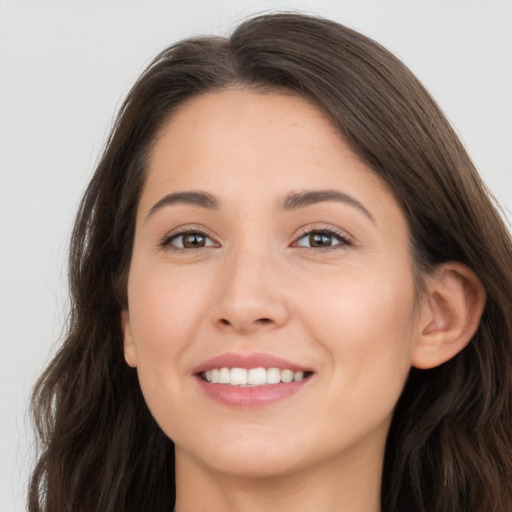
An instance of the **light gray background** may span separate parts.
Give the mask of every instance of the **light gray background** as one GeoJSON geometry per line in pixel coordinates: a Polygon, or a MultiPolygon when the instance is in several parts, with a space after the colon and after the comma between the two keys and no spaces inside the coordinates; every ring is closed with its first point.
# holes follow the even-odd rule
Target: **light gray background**
{"type": "Polygon", "coordinates": [[[225,34],[244,16],[271,8],[292,8],[316,13],[335,19],[374,37],[402,58],[426,85],[452,121],[486,181],[509,213],[512,209],[512,0],[322,0],[302,2],[220,0],[116,1],[54,1],[0,0],[0,512],[24,511],[25,481],[33,458],[26,410],[30,388],[53,352],[66,317],[66,248],[76,204],[92,171],[116,109],[132,83],[152,56],[170,43],[188,35],[203,33],[225,34]]]}

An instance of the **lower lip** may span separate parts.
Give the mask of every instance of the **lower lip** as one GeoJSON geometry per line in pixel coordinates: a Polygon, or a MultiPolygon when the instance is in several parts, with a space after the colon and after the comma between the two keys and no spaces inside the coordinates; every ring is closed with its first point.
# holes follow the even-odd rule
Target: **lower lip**
{"type": "Polygon", "coordinates": [[[293,381],[289,383],[283,383],[249,387],[233,386],[225,384],[213,384],[206,381],[198,376],[197,379],[201,388],[206,395],[220,403],[226,405],[233,407],[247,408],[254,407],[262,407],[285,399],[297,393],[310,379],[310,377],[297,381],[293,381]]]}

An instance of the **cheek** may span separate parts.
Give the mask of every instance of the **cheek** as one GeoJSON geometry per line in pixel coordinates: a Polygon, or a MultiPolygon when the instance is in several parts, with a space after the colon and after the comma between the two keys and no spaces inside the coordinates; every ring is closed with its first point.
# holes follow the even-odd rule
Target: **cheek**
{"type": "Polygon", "coordinates": [[[361,280],[354,282],[345,278],[343,287],[335,287],[323,293],[318,292],[309,298],[309,303],[318,305],[314,309],[308,308],[307,320],[317,343],[321,344],[330,361],[325,391],[315,404],[315,415],[322,416],[333,439],[360,439],[371,432],[383,428],[386,433],[392,413],[401,393],[410,369],[410,353],[413,336],[414,294],[412,288],[395,286],[388,281],[361,284],[361,280]]]}
{"type": "Polygon", "coordinates": [[[198,283],[191,282],[190,275],[185,277],[175,270],[171,273],[164,267],[156,266],[138,266],[136,259],[132,264],[128,284],[129,309],[131,333],[136,354],[136,366],[141,389],[147,404],[153,415],[164,431],[169,431],[168,421],[174,416],[172,411],[186,408],[184,386],[188,377],[187,368],[183,363],[187,348],[204,315],[200,315],[204,302],[204,291],[198,283]]]}
{"type": "Polygon", "coordinates": [[[190,280],[190,274],[184,276],[175,270],[171,271],[156,267],[140,270],[134,264],[130,276],[128,290],[130,315],[132,332],[139,354],[145,353],[150,354],[155,358],[164,357],[171,352],[179,351],[185,339],[194,328],[200,320],[205,298],[205,292],[200,283],[200,277],[194,280],[190,280]]]}
{"type": "Polygon", "coordinates": [[[323,286],[307,287],[311,290],[307,295],[308,307],[303,309],[303,316],[318,343],[322,344],[331,359],[335,380],[355,389],[361,389],[361,400],[365,392],[383,397],[388,389],[391,397],[399,394],[410,368],[410,358],[414,338],[415,316],[415,294],[412,279],[404,279],[403,274],[393,274],[389,270],[385,273],[366,274],[362,272],[346,273],[338,280],[332,279],[323,286]]]}

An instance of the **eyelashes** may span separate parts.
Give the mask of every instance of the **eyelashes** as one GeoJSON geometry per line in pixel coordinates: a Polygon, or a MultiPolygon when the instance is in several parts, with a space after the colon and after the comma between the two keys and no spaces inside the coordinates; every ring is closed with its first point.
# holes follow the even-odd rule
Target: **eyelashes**
{"type": "MultiPolygon", "coordinates": [[[[298,237],[294,239],[290,246],[318,252],[319,251],[334,250],[348,247],[353,245],[345,233],[331,228],[310,228],[302,231],[298,237]]],[[[221,245],[210,236],[201,230],[193,229],[184,230],[166,235],[159,245],[161,247],[176,252],[182,252],[197,251],[203,249],[220,247],[221,245]]]]}
{"type": "Polygon", "coordinates": [[[301,247],[311,249],[322,250],[346,247],[352,245],[350,241],[345,234],[336,230],[329,228],[324,228],[320,229],[309,229],[302,233],[291,245],[293,247],[301,247]]]}
{"type": "Polygon", "coordinates": [[[160,244],[160,247],[181,250],[194,250],[201,249],[205,247],[220,247],[220,244],[214,242],[210,236],[200,231],[194,230],[188,230],[166,236],[160,244]]]}

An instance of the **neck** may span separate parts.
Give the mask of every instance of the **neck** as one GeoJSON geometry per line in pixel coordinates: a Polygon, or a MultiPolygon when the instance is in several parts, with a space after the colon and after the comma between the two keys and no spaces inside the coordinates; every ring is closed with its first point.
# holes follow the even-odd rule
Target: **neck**
{"type": "MultiPolygon", "coordinates": [[[[341,467],[338,459],[324,461],[319,465],[284,475],[257,477],[233,475],[216,471],[202,465],[195,460],[177,451],[176,457],[177,497],[175,512],[192,512],[206,510],[210,512],[260,512],[272,510],[292,510],[296,512],[309,512],[313,509],[317,512],[380,512],[380,490],[382,471],[381,464],[372,464],[360,458],[341,467]]],[[[375,453],[370,459],[375,461],[375,453]]]]}

